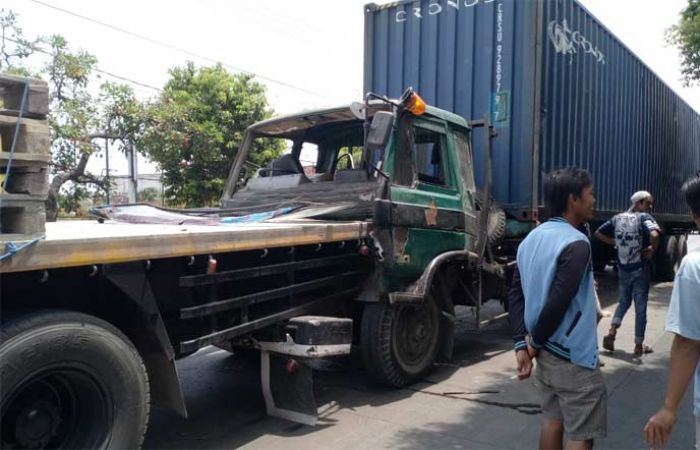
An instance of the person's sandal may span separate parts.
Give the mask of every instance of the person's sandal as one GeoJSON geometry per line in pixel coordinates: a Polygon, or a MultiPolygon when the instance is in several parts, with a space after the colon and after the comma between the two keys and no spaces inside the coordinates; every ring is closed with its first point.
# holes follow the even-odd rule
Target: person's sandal
{"type": "Polygon", "coordinates": [[[634,351],[634,355],[638,357],[640,357],[645,354],[648,354],[653,353],[653,349],[650,347],[645,345],[637,344],[639,345],[635,345],[634,351]]]}
{"type": "Polygon", "coordinates": [[[615,335],[607,334],[609,335],[604,336],[603,340],[603,344],[602,344],[604,349],[610,351],[610,352],[614,352],[614,347],[615,335]]]}

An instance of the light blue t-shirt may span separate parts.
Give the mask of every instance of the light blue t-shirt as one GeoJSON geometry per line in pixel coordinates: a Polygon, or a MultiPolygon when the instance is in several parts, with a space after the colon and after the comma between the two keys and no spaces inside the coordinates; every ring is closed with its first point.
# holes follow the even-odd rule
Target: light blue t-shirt
{"type": "MultiPolygon", "coordinates": [[[[686,338],[700,341],[700,250],[696,250],[684,258],[676,275],[667,317],[666,330],[686,338]]],[[[695,373],[694,400],[694,415],[700,418],[700,362],[695,373]]]]}

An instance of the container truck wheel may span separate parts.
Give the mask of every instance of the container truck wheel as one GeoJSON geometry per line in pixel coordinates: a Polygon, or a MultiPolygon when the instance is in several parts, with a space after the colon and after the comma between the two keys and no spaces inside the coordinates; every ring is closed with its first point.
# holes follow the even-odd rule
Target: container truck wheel
{"type": "Polygon", "coordinates": [[[0,380],[1,448],[138,448],[142,444],[149,416],[149,388],[146,370],[140,355],[130,341],[117,329],[103,320],[85,314],[54,310],[43,310],[12,318],[0,327],[0,380]]]}
{"type": "Polygon", "coordinates": [[[391,305],[387,302],[379,302],[365,306],[361,323],[361,347],[365,367],[376,382],[383,385],[393,387],[403,387],[419,380],[430,371],[436,359],[439,348],[440,326],[440,311],[433,295],[428,294],[422,304],[397,304],[391,305]]]}
{"type": "Polygon", "coordinates": [[[593,264],[593,268],[596,273],[604,272],[606,267],[611,260],[615,258],[612,248],[606,244],[603,243],[596,238],[591,239],[591,243],[593,258],[592,257],[593,264]]]}
{"type": "Polygon", "coordinates": [[[505,236],[507,223],[507,219],[505,211],[498,206],[492,205],[492,206],[489,212],[487,227],[487,234],[488,242],[493,245],[497,244],[505,236]]]}
{"type": "Polygon", "coordinates": [[[674,272],[677,272],[680,267],[682,260],[687,254],[688,250],[688,246],[687,242],[688,236],[687,234],[683,234],[678,236],[677,245],[676,255],[676,259],[674,267],[674,272]]]}
{"type": "Polygon", "coordinates": [[[674,267],[675,267],[677,255],[677,236],[673,235],[662,235],[659,244],[657,252],[654,259],[654,279],[659,282],[672,281],[675,275],[674,267]]]}

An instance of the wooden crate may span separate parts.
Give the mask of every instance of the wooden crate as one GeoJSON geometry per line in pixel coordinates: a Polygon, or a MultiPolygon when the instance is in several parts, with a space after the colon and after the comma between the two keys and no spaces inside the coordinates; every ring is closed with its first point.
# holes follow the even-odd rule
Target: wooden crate
{"type": "MultiPolygon", "coordinates": [[[[17,115],[20,108],[24,88],[25,78],[0,74],[0,112],[4,115],[17,115]]],[[[42,119],[46,117],[49,111],[49,103],[48,86],[46,82],[32,79],[29,83],[29,90],[25,106],[24,117],[30,117],[42,119]]]]}
{"type": "Polygon", "coordinates": [[[45,205],[46,199],[42,196],[36,196],[17,194],[0,193],[0,240],[13,240],[17,239],[21,236],[29,236],[45,233],[45,228],[46,214],[45,205]]]}

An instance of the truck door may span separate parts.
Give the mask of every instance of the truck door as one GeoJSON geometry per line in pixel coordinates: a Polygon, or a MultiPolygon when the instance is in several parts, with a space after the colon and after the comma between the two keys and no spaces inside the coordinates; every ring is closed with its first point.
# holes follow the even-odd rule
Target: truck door
{"type": "Polygon", "coordinates": [[[456,152],[457,143],[446,122],[433,117],[404,115],[399,121],[395,148],[388,160],[391,176],[389,225],[393,239],[393,275],[400,278],[414,278],[420,275],[434,257],[446,251],[464,249],[468,242],[465,233],[465,223],[468,219],[465,215],[460,176],[460,162],[456,152]]]}

